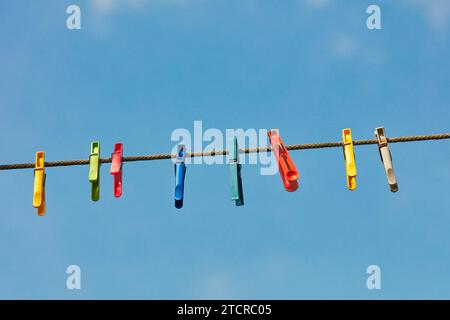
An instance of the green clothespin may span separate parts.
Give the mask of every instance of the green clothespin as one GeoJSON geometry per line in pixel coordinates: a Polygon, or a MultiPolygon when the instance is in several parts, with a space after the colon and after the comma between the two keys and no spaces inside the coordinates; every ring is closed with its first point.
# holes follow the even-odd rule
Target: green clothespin
{"type": "Polygon", "coordinates": [[[92,186],[91,191],[91,199],[94,201],[98,201],[100,197],[100,141],[95,141],[91,143],[91,152],[89,160],[89,180],[92,186]]]}
{"type": "Polygon", "coordinates": [[[239,151],[237,137],[234,137],[232,148],[230,150],[230,163],[229,161],[230,169],[230,187],[231,199],[236,202],[236,206],[240,206],[244,205],[243,189],[242,185],[241,172],[241,164],[239,164],[239,151]]]}

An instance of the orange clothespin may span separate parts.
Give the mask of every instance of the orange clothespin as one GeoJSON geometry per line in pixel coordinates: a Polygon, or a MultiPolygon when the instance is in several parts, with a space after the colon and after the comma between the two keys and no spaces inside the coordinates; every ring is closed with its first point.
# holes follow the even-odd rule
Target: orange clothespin
{"type": "Polygon", "coordinates": [[[45,196],[45,182],[46,178],[45,169],[45,152],[36,152],[36,157],[34,173],[34,182],[33,203],[33,207],[37,208],[37,212],[39,216],[44,216],[46,211],[45,196]]]}
{"type": "Polygon", "coordinates": [[[272,150],[274,153],[278,162],[278,167],[281,178],[285,188],[289,192],[297,191],[298,185],[299,174],[284,144],[278,133],[278,131],[274,129],[268,131],[268,136],[270,140],[272,146],[272,150]]]}
{"type": "Polygon", "coordinates": [[[114,196],[118,198],[122,195],[122,165],[123,149],[123,145],[122,143],[118,143],[116,144],[115,145],[114,151],[112,154],[112,160],[110,172],[114,177],[114,184],[113,188],[114,192],[114,196]]]}
{"type": "Polygon", "coordinates": [[[350,127],[342,130],[343,147],[345,164],[347,180],[347,185],[348,189],[352,191],[356,189],[356,178],[357,174],[355,158],[353,141],[351,132],[350,127]]]}

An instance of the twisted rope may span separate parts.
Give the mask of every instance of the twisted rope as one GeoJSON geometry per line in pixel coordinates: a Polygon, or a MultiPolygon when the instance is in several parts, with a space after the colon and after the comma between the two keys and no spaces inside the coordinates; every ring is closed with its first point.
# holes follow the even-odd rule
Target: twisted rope
{"type": "MultiPolygon", "coordinates": [[[[450,133],[442,133],[440,134],[414,136],[409,136],[388,138],[388,143],[398,143],[419,141],[434,140],[450,139],[450,133]]],[[[316,149],[324,148],[343,147],[343,142],[323,142],[321,143],[299,144],[285,146],[289,150],[316,149]]],[[[124,156],[121,162],[151,161],[176,158],[176,154],[155,154],[151,155],[131,156],[124,156]]],[[[59,161],[45,162],[45,167],[62,167],[67,166],[88,165],[90,160],[66,160],[64,161],[59,161]]],[[[220,151],[186,153],[186,157],[196,157],[219,156],[223,156],[228,154],[228,150],[218,150],[220,151]]],[[[30,169],[35,167],[35,163],[18,163],[16,164],[10,164],[0,165],[0,170],[30,169]]],[[[250,148],[240,150],[241,153],[251,153],[270,152],[273,148],[269,146],[268,147],[250,148]]],[[[369,139],[367,140],[354,140],[353,142],[355,146],[362,145],[377,144],[377,139],[369,139]]],[[[111,163],[112,159],[110,158],[101,158],[100,163],[111,163]]]]}

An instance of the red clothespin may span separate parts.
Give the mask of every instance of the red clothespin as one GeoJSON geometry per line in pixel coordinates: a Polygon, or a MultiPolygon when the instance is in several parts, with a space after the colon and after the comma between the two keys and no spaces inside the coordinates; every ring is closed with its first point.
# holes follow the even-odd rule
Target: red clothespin
{"type": "Polygon", "coordinates": [[[284,144],[278,133],[278,131],[274,129],[268,131],[268,135],[270,142],[272,146],[272,150],[274,153],[278,162],[278,166],[279,172],[285,188],[289,192],[297,191],[298,185],[299,174],[284,144]]]}
{"type": "Polygon", "coordinates": [[[122,165],[123,149],[123,145],[122,143],[119,143],[115,144],[114,152],[112,154],[112,162],[110,172],[114,177],[114,196],[118,198],[122,195],[122,165]]]}

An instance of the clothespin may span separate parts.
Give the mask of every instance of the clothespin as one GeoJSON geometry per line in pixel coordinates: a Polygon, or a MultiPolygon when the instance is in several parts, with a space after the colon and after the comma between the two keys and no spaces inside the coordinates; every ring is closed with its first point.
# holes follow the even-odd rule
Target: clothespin
{"type": "Polygon", "coordinates": [[[392,162],[392,156],[390,150],[388,146],[388,141],[383,127],[379,127],[375,129],[375,135],[378,141],[378,144],[380,156],[383,163],[387,178],[388,182],[390,186],[391,192],[398,192],[398,184],[396,178],[395,173],[392,162]]]}
{"type": "Polygon", "coordinates": [[[34,182],[33,203],[33,207],[37,208],[37,214],[40,216],[44,216],[46,211],[45,194],[45,182],[46,178],[45,169],[45,152],[36,152],[36,156],[34,174],[34,182]]]}
{"type": "Polygon", "coordinates": [[[357,174],[355,158],[353,141],[350,127],[342,130],[343,147],[345,163],[347,180],[347,185],[348,189],[352,191],[356,189],[356,178],[357,174]]]}
{"type": "Polygon", "coordinates": [[[272,146],[272,150],[274,153],[278,162],[278,166],[279,172],[285,188],[289,192],[297,191],[298,185],[299,174],[284,144],[278,133],[276,129],[268,130],[268,135],[270,142],[272,146]]]}
{"type": "Polygon", "coordinates": [[[112,159],[110,171],[111,175],[113,175],[114,179],[113,189],[114,195],[114,196],[118,198],[122,195],[122,166],[123,148],[123,144],[121,143],[117,143],[114,148],[114,152],[113,152],[111,157],[112,159]]]}
{"type": "Polygon", "coordinates": [[[175,206],[178,210],[183,207],[184,190],[184,184],[186,169],[185,163],[186,151],[185,145],[178,145],[177,158],[175,165],[175,206]]]}
{"type": "Polygon", "coordinates": [[[241,172],[241,165],[239,162],[239,151],[237,137],[234,137],[232,149],[231,147],[230,152],[230,158],[229,162],[230,166],[230,185],[231,199],[235,201],[236,206],[240,206],[244,205],[243,189],[242,185],[241,172]]]}
{"type": "Polygon", "coordinates": [[[95,141],[91,143],[91,151],[89,161],[89,180],[91,183],[91,199],[94,201],[98,201],[100,197],[100,141],[95,141]]]}

